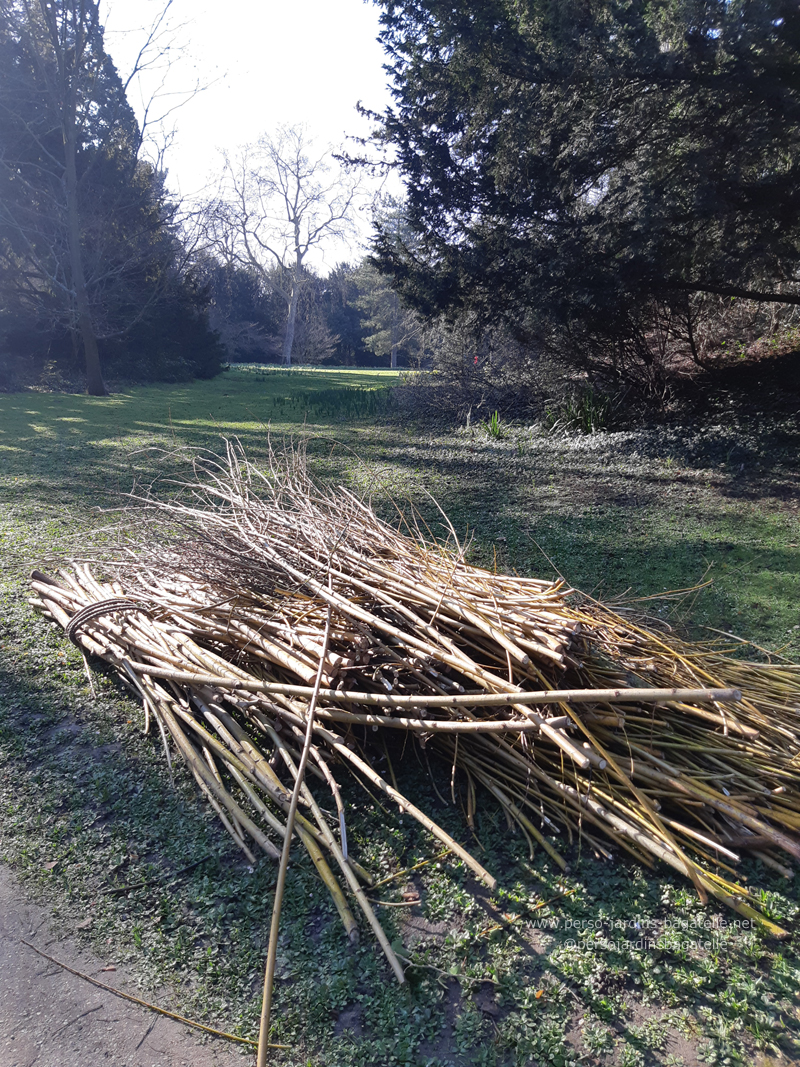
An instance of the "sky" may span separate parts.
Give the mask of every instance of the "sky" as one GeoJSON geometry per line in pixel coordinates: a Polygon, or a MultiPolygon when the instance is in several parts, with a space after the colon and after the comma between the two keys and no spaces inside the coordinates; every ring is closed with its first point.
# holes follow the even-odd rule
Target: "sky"
{"type": "MultiPolygon", "coordinates": [[[[381,112],[390,102],[382,48],[377,41],[379,9],[371,2],[352,0],[172,0],[161,44],[169,47],[170,69],[163,64],[129,89],[129,100],[142,120],[142,100],[159,91],[156,107],[165,110],[186,99],[165,121],[175,131],[165,157],[171,190],[185,198],[200,197],[222,168],[220,149],[234,154],[237,147],[274,131],[280,123],[305,124],[319,145],[347,146],[347,137],[367,135],[370,125],[355,111],[357,102],[381,112]],[[201,91],[191,97],[191,89],[199,83],[201,91]]],[[[101,7],[107,49],[124,79],[153,22],[165,6],[162,0],[105,0],[101,7]]],[[[322,270],[339,260],[360,258],[364,251],[357,246],[334,245],[313,265],[322,270]]],[[[361,228],[362,243],[370,231],[365,218],[361,228]]]]}

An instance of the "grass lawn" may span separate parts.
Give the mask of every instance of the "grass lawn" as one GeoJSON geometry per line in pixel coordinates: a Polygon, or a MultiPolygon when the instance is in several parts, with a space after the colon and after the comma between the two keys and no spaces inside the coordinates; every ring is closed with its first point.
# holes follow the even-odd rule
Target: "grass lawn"
{"type": "MultiPolygon", "coordinates": [[[[437,429],[384,412],[390,372],[337,370],[288,372],[240,366],[209,382],[130,389],[108,398],[28,392],[0,396],[0,543],[3,560],[0,626],[0,855],[55,912],[58,929],[95,943],[136,970],[144,990],[169,985],[180,1010],[228,1030],[255,1035],[275,867],[267,859],[248,869],[180,768],[171,785],[158,739],[140,735],[141,709],[101,674],[91,695],[78,651],[30,610],[25,579],[31,569],[70,555],[97,557],[121,551],[137,519],[122,494],[151,485],[166,493],[194,449],[219,449],[221,435],[238,436],[254,461],[266,455],[268,438],[304,437],[313,473],[361,491],[386,518],[414,503],[436,533],[440,520],[428,492],[445,508],[477,564],[547,577],[559,571],[576,587],[603,597],[648,595],[647,611],[702,638],[724,630],[800,661],[800,529],[798,525],[798,416],[784,415],[768,423],[726,407],[703,422],[581,437],[551,437],[525,424],[437,429]],[[711,578],[713,585],[685,595],[661,596],[711,578]],[[122,893],[107,891],[140,881],[154,884],[122,893]]],[[[438,799],[424,768],[408,754],[404,790],[498,875],[502,889],[490,899],[415,826],[348,785],[351,848],[378,878],[432,861],[381,890],[381,899],[396,903],[409,883],[421,892],[421,907],[380,909],[387,928],[414,959],[408,990],[399,991],[365,930],[360,947],[349,948],[326,893],[298,852],[287,887],[275,1009],[275,1039],[293,1047],[274,1062],[322,1067],[418,1065],[711,1064],[800,1062],[800,938],[778,943],[733,923],[734,913],[700,905],[689,886],[663,869],[651,873],[620,857],[608,864],[574,843],[566,876],[541,852],[532,859],[489,799],[481,798],[473,838],[459,810],[438,799]],[[656,949],[642,946],[641,932],[662,934],[668,921],[681,937],[656,949]]],[[[794,883],[750,861],[741,873],[763,889],[770,912],[794,930],[799,902],[794,883]]]]}

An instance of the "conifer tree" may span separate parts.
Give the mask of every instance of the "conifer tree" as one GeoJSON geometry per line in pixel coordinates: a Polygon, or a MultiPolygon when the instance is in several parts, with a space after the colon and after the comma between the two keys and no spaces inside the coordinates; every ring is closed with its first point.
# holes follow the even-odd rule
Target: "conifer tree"
{"type": "Polygon", "coordinates": [[[395,102],[377,121],[376,142],[397,164],[409,190],[406,214],[413,242],[381,229],[376,244],[376,260],[408,302],[427,315],[470,313],[485,322],[528,322],[532,334],[577,329],[588,339],[627,343],[641,332],[642,309],[656,299],[679,311],[695,292],[798,304],[800,253],[800,6],[787,0],[437,0],[380,0],[384,41],[395,102]]]}

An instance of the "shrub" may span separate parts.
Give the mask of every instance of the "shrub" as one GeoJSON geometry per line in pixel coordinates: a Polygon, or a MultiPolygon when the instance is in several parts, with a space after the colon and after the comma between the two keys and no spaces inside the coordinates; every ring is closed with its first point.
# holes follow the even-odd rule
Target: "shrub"
{"type": "Polygon", "coordinates": [[[612,398],[589,385],[546,407],[543,423],[548,432],[569,431],[587,434],[609,429],[613,426],[621,401],[621,397],[612,398]]]}

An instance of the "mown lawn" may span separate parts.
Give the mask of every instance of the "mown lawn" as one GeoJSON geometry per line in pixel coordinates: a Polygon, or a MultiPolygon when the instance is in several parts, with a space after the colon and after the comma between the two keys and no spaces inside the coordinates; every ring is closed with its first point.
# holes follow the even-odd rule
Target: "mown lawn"
{"type": "MultiPolygon", "coordinates": [[[[724,630],[800,661],[800,530],[798,526],[798,417],[761,421],[730,411],[699,424],[554,439],[533,426],[433,428],[404,414],[382,415],[390,373],[346,370],[283,372],[240,367],[211,382],[132,389],[106,399],[33,392],[0,396],[0,542],[3,558],[0,628],[0,852],[31,889],[52,905],[62,932],[91,917],[85,936],[134,966],[145,988],[170,983],[183,1010],[227,1028],[255,1033],[274,866],[264,860],[252,872],[235,856],[186,775],[170,784],[158,741],[141,737],[138,707],[101,675],[92,698],[78,652],[28,608],[26,572],[72,554],[94,557],[121,551],[137,520],[124,494],[151,486],[163,493],[196,449],[219,449],[222,436],[237,436],[256,462],[288,436],[304,440],[315,475],[355,487],[389,519],[414,504],[436,534],[442,521],[428,494],[436,496],[479,564],[547,576],[555,571],[593,595],[655,597],[642,608],[702,638],[724,630]],[[107,889],[144,880],[161,884],[117,895],[107,889]],[[711,578],[710,588],[663,598],[711,578]]],[[[732,913],[701,907],[687,886],[664,871],[645,872],[622,858],[605,864],[575,843],[567,876],[539,853],[532,860],[488,799],[481,800],[475,838],[468,834],[461,812],[438,798],[424,769],[410,753],[405,761],[405,789],[501,877],[502,890],[493,900],[481,895],[458,864],[441,859],[386,887],[384,899],[396,901],[406,882],[421,891],[421,908],[383,908],[386,925],[416,960],[408,992],[397,990],[366,932],[358,949],[350,949],[312,870],[298,857],[288,888],[275,1015],[277,1039],[293,1046],[278,1062],[302,1065],[620,1064],[747,1063],[783,1054],[798,1063],[800,968],[797,934],[782,945],[730,924],[732,913]],[[653,953],[619,930],[638,918],[683,928],[682,944],[653,953]]],[[[352,846],[378,878],[437,855],[431,840],[351,786],[352,846]]],[[[756,862],[742,870],[785,924],[797,922],[797,889],[756,862]]]]}

